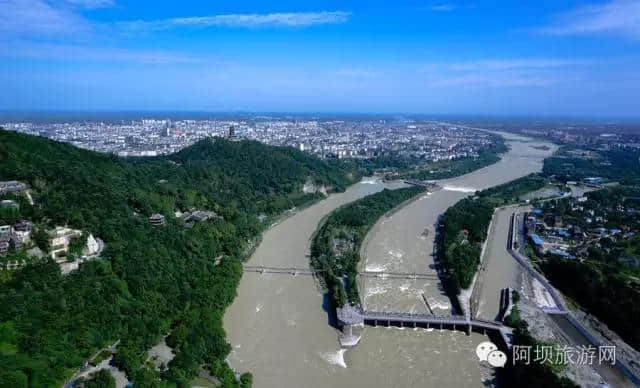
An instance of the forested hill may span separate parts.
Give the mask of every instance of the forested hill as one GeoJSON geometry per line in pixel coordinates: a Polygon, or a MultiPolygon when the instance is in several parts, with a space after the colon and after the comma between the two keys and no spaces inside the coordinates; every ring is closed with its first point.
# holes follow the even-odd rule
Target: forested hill
{"type": "Polygon", "coordinates": [[[241,273],[240,261],[250,242],[282,211],[317,199],[322,194],[304,194],[301,187],[309,180],[341,191],[354,179],[346,170],[293,149],[272,147],[249,141],[204,140],[176,154],[152,158],[122,158],[84,150],[42,138],[0,130],[0,180],[20,180],[31,186],[35,206],[20,206],[18,217],[34,221],[37,230],[64,224],[90,232],[107,242],[101,259],[86,263],[76,272],[63,277],[54,261],[35,262],[11,274],[3,273],[0,293],[0,386],[59,386],[98,349],[121,339],[114,361],[139,387],[158,379],[173,384],[187,383],[203,364],[229,387],[240,384],[223,362],[229,350],[221,323],[224,310],[232,302],[241,273]],[[146,351],[168,333],[167,341],[178,354],[164,373],[145,366],[146,351]],[[220,217],[187,228],[173,213],[194,208],[217,212],[220,217]],[[151,227],[147,217],[154,213],[164,214],[167,222],[163,227],[151,227]],[[217,265],[214,258],[222,258],[217,265]]]}

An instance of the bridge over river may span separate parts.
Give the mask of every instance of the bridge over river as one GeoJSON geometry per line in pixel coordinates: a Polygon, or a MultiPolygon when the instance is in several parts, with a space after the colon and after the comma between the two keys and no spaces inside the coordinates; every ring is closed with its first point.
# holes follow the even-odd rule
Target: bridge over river
{"type": "MultiPolygon", "coordinates": [[[[343,346],[349,347],[357,345],[360,335],[359,328],[365,325],[372,326],[397,327],[402,328],[406,327],[411,328],[459,330],[469,334],[473,331],[480,332],[484,334],[488,331],[498,333],[506,348],[511,346],[512,330],[497,321],[484,320],[461,315],[443,315],[396,312],[364,311],[359,307],[347,306],[337,309],[337,317],[343,329],[343,334],[340,339],[343,346]]],[[[308,268],[267,266],[259,265],[243,265],[244,272],[263,274],[278,274],[294,276],[313,276],[318,272],[308,268]]],[[[366,278],[424,280],[438,280],[438,273],[428,273],[389,272],[379,271],[364,271],[357,274],[360,278],[366,278]]]]}
{"type": "MultiPolygon", "coordinates": [[[[358,276],[366,278],[400,279],[419,280],[438,280],[438,275],[435,273],[415,273],[393,272],[371,271],[358,273],[358,276]]],[[[287,274],[295,276],[300,275],[305,275],[310,276],[314,275],[315,271],[308,269],[293,267],[282,267],[260,266],[253,266],[246,265],[242,268],[246,272],[251,272],[263,274],[287,274]]]]}
{"type": "Polygon", "coordinates": [[[507,348],[511,346],[512,329],[505,326],[500,322],[496,321],[477,319],[472,319],[468,316],[456,315],[442,316],[430,314],[411,313],[364,311],[361,308],[353,306],[344,306],[346,307],[336,309],[338,320],[344,325],[343,330],[345,333],[343,344],[347,344],[354,340],[353,327],[366,325],[373,326],[421,328],[428,329],[432,328],[458,330],[465,331],[468,335],[473,330],[484,333],[491,331],[498,333],[507,348]]]}

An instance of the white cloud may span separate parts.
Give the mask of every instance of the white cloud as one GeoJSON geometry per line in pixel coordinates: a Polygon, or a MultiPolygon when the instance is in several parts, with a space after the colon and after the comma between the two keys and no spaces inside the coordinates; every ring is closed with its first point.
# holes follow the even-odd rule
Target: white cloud
{"type": "Polygon", "coordinates": [[[153,21],[135,21],[118,23],[120,26],[129,30],[155,30],[168,29],[180,27],[208,27],[212,26],[235,27],[271,27],[275,26],[294,27],[303,27],[315,25],[346,23],[351,14],[343,11],[334,11],[328,12],[324,11],[322,12],[303,12],[281,13],[255,14],[232,14],[216,15],[196,17],[175,18],[153,21]]]}
{"type": "Polygon", "coordinates": [[[452,5],[448,4],[440,4],[438,5],[434,5],[428,8],[432,11],[435,12],[448,12],[453,11],[456,7],[452,5]]]}
{"type": "Polygon", "coordinates": [[[449,66],[451,70],[462,71],[471,71],[475,70],[492,71],[506,70],[523,69],[547,69],[588,65],[594,63],[590,61],[575,59],[553,58],[516,58],[514,59],[486,60],[480,60],[454,63],[449,66]]]}
{"type": "Polygon", "coordinates": [[[113,0],[63,0],[72,5],[80,7],[93,9],[94,8],[101,8],[113,6],[116,2],[113,0]]]}
{"type": "Polygon", "coordinates": [[[579,59],[555,58],[506,58],[502,59],[479,59],[461,62],[436,62],[423,65],[420,70],[425,75],[427,83],[432,86],[441,87],[544,87],[575,79],[583,72],[593,67],[601,64],[601,62],[579,59]]]}
{"type": "Polygon", "coordinates": [[[382,73],[378,71],[372,70],[365,68],[360,68],[354,67],[356,68],[342,68],[335,71],[335,74],[339,76],[351,78],[376,78],[382,75],[382,73]]]}
{"type": "Polygon", "coordinates": [[[463,86],[474,87],[540,87],[549,86],[554,84],[559,81],[552,77],[537,76],[528,74],[474,74],[476,73],[450,77],[435,78],[428,83],[432,86],[443,87],[463,86]]]}
{"type": "Polygon", "coordinates": [[[582,6],[564,14],[560,15],[556,18],[555,22],[548,26],[538,29],[539,32],[555,35],[576,35],[609,34],[623,36],[635,39],[640,39],[640,1],[636,0],[612,0],[603,4],[582,6]]]}
{"type": "Polygon", "coordinates": [[[6,36],[23,35],[37,36],[68,35],[90,30],[90,26],[88,22],[68,8],[64,7],[55,6],[50,2],[42,0],[0,0],[0,32],[6,36]]]}
{"type": "Polygon", "coordinates": [[[40,43],[18,41],[0,45],[0,57],[42,59],[68,61],[102,61],[126,63],[151,64],[183,64],[203,62],[208,59],[184,53],[159,50],[137,50],[108,47],[97,47],[67,44],[40,43]]]}

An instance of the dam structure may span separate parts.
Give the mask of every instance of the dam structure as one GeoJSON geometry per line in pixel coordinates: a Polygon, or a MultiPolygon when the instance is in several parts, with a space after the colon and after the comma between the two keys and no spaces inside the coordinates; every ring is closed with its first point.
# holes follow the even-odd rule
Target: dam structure
{"type": "Polygon", "coordinates": [[[399,328],[453,330],[465,331],[469,336],[473,330],[483,334],[493,332],[498,334],[506,348],[511,348],[512,329],[497,321],[477,319],[472,319],[468,316],[458,315],[443,316],[431,314],[388,312],[364,311],[358,306],[346,305],[335,310],[343,333],[340,339],[341,345],[347,347],[354,347],[359,341],[362,327],[369,326],[395,327],[399,328]]]}

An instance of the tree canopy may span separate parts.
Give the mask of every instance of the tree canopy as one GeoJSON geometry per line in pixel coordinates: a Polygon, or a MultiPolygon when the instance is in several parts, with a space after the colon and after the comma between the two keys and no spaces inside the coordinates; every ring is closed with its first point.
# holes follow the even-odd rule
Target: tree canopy
{"type": "Polygon", "coordinates": [[[121,158],[80,149],[46,139],[0,130],[0,180],[21,180],[33,190],[34,206],[21,206],[17,218],[25,217],[42,226],[66,225],[92,233],[107,242],[101,259],[85,263],[75,272],[63,277],[57,264],[50,260],[31,263],[13,273],[0,284],[0,368],[0,386],[59,386],[97,350],[120,340],[114,363],[139,385],[159,379],[172,384],[186,384],[202,365],[218,365],[217,371],[223,370],[229,349],[221,323],[224,310],[233,300],[242,271],[241,262],[253,240],[283,211],[321,198],[319,193],[304,194],[302,187],[309,180],[340,191],[354,180],[354,175],[335,162],[329,163],[290,148],[272,147],[250,141],[204,140],[173,155],[148,158],[121,158]],[[162,374],[145,366],[146,351],[167,333],[171,333],[167,340],[178,354],[162,374]],[[213,210],[221,217],[186,228],[173,214],[193,208],[213,210]],[[149,224],[148,215],[162,213],[167,219],[166,226],[156,227],[149,224]]]}

